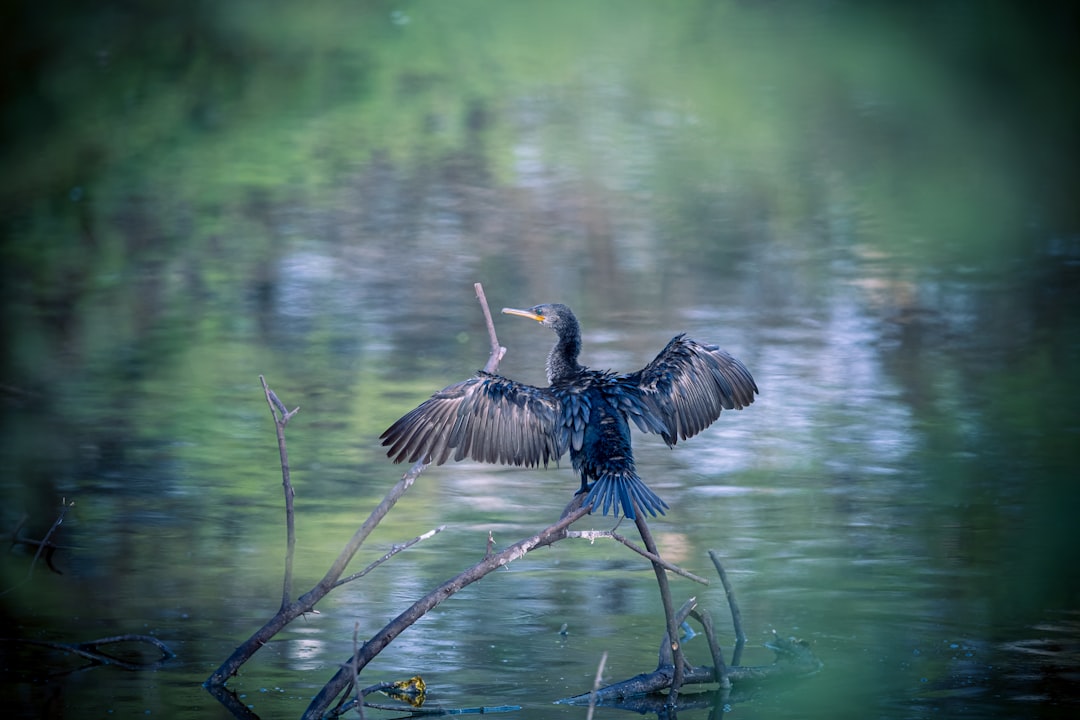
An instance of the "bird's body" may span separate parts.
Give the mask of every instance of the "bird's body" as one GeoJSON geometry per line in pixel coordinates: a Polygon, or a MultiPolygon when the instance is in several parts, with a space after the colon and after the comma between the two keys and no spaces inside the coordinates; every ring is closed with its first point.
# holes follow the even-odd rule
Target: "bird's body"
{"type": "Polygon", "coordinates": [[[633,520],[636,506],[655,516],[668,507],[637,475],[632,454],[629,422],[633,422],[641,431],[659,433],[669,446],[700,432],[718,417],[722,409],[742,408],[752,403],[758,387],[744,365],[721,349],[678,335],[647,366],[636,373],[620,374],[589,369],[577,363],[581,345],[580,327],[568,307],[554,303],[524,310],[506,309],[502,312],[528,317],[551,327],[559,337],[547,359],[548,388],[539,388],[485,372],[443,389],[392,425],[381,436],[395,462],[425,460],[439,464],[451,459],[530,466],[547,465],[569,451],[574,469],[581,475],[581,492],[589,492],[584,502],[605,514],[610,510],[633,520]]]}

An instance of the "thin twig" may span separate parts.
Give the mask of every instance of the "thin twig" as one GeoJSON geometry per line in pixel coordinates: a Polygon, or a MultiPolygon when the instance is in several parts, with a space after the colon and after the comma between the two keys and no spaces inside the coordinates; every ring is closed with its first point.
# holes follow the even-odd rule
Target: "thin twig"
{"type": "Polygon", "coordinates": [[[491,348],[488,360],[484,368],[484,372],[494,373],[506,352],[506,348],[501,346],[498,341],[493,321],[483,288],[481,283],[475,283],[474,288],[482,308],[491,343],[491,348]]]}
{"type": "Polygon", "coordinates": [[[348,542],[322,579],[310,590],[295,601],[280,610],[234,651],[230,657],[204,682],[204,686],[211,690],[222,686],[260,648],[282,629],[299,616],[312,610],[317,603],[330,592],[348,564],[370,534],[395,504],[415,482],[428,465],[417,461],[390,490],[348,542]]]}
{"type": "Polygon", "coordinates": [[[299,411],[299,407],[290,413],[285,410],[285,406],[269,387],[263,375],[259,376],[275,426],[279,452],[286,514],[287,542],[281,604],[279,609],[284,610],[291,602],[296,538],[295,533],[294,499],[295,493],[292,485],[284,429],[289,419],[299,411]],[[275,407],[281,411],[281,418],[276,414],[275,407]]]}
{"type": "Polygon", "coordinates": [[[641,556],[660,564],[670,571],[676,574],[708,587],[711,583],[705,578],[690,572],[642,548],[632,541],[613,530],[581,530],[581,531],[568,531],[568,538],[584,539],[594,543],[596,539],[609,538],[617,541],[641,556]]]}
{"type": "Polygon", "coordinates": [[[404,543],[392,546],[391,550],[359,572],[353,574],[341,579],[334,583],[334,588],[357,579],[363,577],[398,553],[406,549],[443,531],[447,526],[443,525],[426,532],[404,543]]]}
{"type": "Polygon", "coordinates": [[[637,553],[653,562],[658,563],[669,571],[703,585],[708,586],[711,585],[707,579],[689,572],[665,560],[661,557],[645,549],[641,548],[627,538],[617,533],[613,530],[611,533],[611,537],[637,553]]]}

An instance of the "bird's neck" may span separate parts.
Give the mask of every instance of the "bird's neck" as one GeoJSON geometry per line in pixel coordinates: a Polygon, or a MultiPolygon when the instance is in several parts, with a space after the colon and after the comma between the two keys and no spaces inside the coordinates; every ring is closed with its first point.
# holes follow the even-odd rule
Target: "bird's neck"
{"type": "Polygon", "coordinates": [[[574,328],[573,330],[560,335],[557,342],[548,355],[546,367],[549,383],[554,384],[559,381],[569,379],[578,374],[584,368],[576,362],[581,348],[581,337],[578,329],[574,328]]]}

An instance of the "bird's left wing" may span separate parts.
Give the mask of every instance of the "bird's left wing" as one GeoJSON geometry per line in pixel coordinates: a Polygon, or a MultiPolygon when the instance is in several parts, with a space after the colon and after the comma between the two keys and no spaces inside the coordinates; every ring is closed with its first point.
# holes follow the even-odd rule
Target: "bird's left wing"
{"type": "Polygon", "coordinates": [[[560,425],[558,400],[547,390],[517,382],[495,375],[481,372],[476,376],[443,389],[397,421],[381,435],[382,445],[389,446],[388,455],[396,462],[421,460],[441,464],[449,459],[460,460],[467,458],[488,463],[535,466],[557,460],[567,448],[560,425]]]}
{"type": "Polygon", "coordinates": [[[635,420],[641,429],[660,433],[669,445],[696,435],[716,420],[724,409],[740,409],[751,404],[758,389],[752,376],[743,363],[715,345],[702,343],[679,334],[641,371],[622,376],[620,381],[636,388],[641,399],[641,410],[648,422],[635,420]],[[663,428],[656,428],[656,418],[662,423],[663,428]]]}

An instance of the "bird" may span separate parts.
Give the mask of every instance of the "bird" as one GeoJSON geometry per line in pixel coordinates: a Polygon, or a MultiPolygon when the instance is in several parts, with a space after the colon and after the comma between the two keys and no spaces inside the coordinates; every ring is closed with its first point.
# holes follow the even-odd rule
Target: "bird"
{"type": "Polygon", "coordinates": [[[638,508],[654,517],[670,508],[637,474],[631,446],[630,422],[643,432],[659,434],[670,448],[704,430],[725,410],[742,409],[752,404],[759,390],[747,366],[720,347],[677,334],[650,363],[637,372],[623,373],[588,368],[578,362],[582,341],[580,325],[572,310],[562,303],[536,305],[527,309],[502,308],[504,314],[529,318],[554,331],[557,339],[546,359],[547,387],[538,387],[484,371],[441,390],[391,425],[380,437],[394,463],[423,461],[443,465],[448,459],[531,467],[546,466],[569,452],[574,470],[580,474],[581,485],[574,495],[586,493],[583,503],[604,514],[636,520],[638,508]]]}

